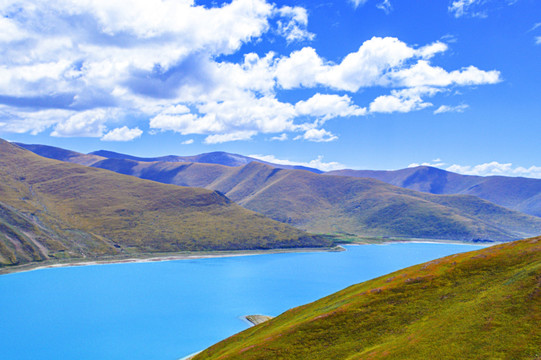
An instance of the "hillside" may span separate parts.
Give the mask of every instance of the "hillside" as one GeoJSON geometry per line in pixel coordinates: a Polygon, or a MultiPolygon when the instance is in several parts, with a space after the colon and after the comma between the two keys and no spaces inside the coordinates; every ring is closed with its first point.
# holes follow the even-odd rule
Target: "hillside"
{"type": "Polygon", "coordinates": [[[528,214],[541,217],[541,179],[537,179],[518,177],[492,176],[487,177],[463,175],[428,166],[421,166],[393,171],[349,170],[338,170],[325,173],[331,175],[362,177],[377,179],[396,186],[434,194],[456,194],[473,195],[505,207],[528,214]]]}
{"type": "Polygon", "coordinates": [[[392,186],[377,180],[353,177],[320,175],[308,171],[280,169],[254,161],[238,168],[213,164],[168,162],[145,162],[122,159],[104,159],[95,162],[90,166],[169,184],[200,187],[218,191],[244,207],[279,221],[309,232],[349,234],[364,236],[380,236],[471,240],[475,239],[512,240],[541,234],[541,219],[509,210],[473,196],[463,195],[433,195],[392,186]]]}
{"type": "Polygon", "coordinates": [[[541,237],[495,246],[473,252],[454,255],[401,270],[348,288],[312,303],[288,311],[269,321],[226,339],[197,355],[193,360],[230,359],[315,359],[526,359],[538,359],[541,351],[541,237]]]}
{"type": "Polygon", "coordinates": [[[327,246],[331,244],[328,240],[308,234],[240,207],[220,193],[203,189],[166,185],[89,167],[44,158],[0,139],[0,267],[50,259],[83,258],[161,252],[285,248],[303,246],[327,246]]]}

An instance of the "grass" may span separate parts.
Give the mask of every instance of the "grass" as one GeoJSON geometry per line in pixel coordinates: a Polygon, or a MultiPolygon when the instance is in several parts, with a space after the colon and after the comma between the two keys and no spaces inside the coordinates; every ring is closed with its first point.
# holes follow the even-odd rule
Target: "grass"
{"type": "Polygon", "coordinates": [[[490,247],[479,251],[454,255],[398,271],[348,288],[310,304],[293,309],[269,321],[238,334],[200,353],[194,359],[419,359],[541,359],[541,237],[537,237],[490,247]]]}

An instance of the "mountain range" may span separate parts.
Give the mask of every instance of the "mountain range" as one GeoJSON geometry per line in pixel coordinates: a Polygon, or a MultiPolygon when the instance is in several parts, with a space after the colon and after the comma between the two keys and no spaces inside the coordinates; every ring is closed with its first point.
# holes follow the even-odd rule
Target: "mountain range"
{"type": "Polygon", "coordinates": [[[340,170],[327,172],[328,175],[352,176],[366,178],[374,178],[393,185],[414,190],[435,194],[456,194],[473,195],[502,206],[528,214],[541,217],[541,179],[537,179],[518,177],[494,176],[481,176],[463,175],[428,166],[415,167],[392,171],[356,170],[340,170]]]}
{"type": "Polygon", "coordinates": [[[69,259],[93,259],[106,256],[129,256],[147,253],[189,251],[258,249],[331,246],[333,242],[320,236],[314,236],[285,224],[275,221],[235,204],[219,192],[198,188],[162,184],[95,168],[45,158],[0,139],[0,266],[17,265],[35,261],[69,259]]]}
{"type": "MultiPolygon", "coordinates": [[[[421,238],[467,240],[485,239],[496,240],[511,240],[541,234],[541,218],[528,215],[499,206],[471,195],[438,195],[397,187],[374,179],[322,174],[302,170],[284,169],[255,161],[239,166],[229,166],[211,163],[151,161],[135,160],[127,155],[113,153],[113,158],[105,158],[109,153],[103,151],[86,154],[40,145],[30,145],[18,144],[43,156],[73,162],[167,184],[204,188],[218,191],[244,207],[276,220],[310,232],[364,236],[421,238]]],[[[206,154],[192,158],[205,158],[206,154]]]]}
{"type": "Polygon", "coordinates": [[[322,359],[538,359],[541,351],[541,237],[537,237],[490,247],[477,251],[453,255],[408,268],[350,287],[312,303],[288,311],[275,318],[237,334],[196,355],[193,360],[232,359],[250,360],[255,359],[322,359]]]}

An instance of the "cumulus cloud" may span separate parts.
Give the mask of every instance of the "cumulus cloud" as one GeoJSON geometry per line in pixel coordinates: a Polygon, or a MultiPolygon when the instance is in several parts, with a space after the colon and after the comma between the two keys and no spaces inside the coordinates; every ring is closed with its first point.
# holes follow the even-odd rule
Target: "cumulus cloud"
{"type": "Polygon", "coordinates": [[[257,154],[248,156],[264,161],[276,164],[284,165],[301,166],[309,167],[318,169],[324,171],[330,171],[335,170],[344,169],[346,166],[338,162],[323,162],[323,156],[319,155],[316,159],[311,160],[307,162],[300,162],[277,158],[273,155],[261,155],[257,154]]]}
{"type": "Polygon", "coordinates": [[[535,39],[536,44],[541,44],[541,36],[537,36],[535,39]]]}
{"type": "Polygon", "coordinates": [[[142,135],[142,131],[138,127],[131,129],[126,126],[122,127],[113,129],[104,135],[101,139],[103,141],[130,141],[136,139],[142,135]]]}
{"type": "Polygon", "coordinates": [[[278,84],[285,89],[290,89],[300,87],[326,86],[334,89],[355,92],[363,87],[378,86],[408,87],[431,86],[447,86],[456,85],[460,86],[486,84],[493,84],[500,81],[500,73],[496,71],[484,71],[472,66],[449,72],[442,68],[431,65],[429,59],[438,54],[446,51],[449,47],[440,41],[418,48],[411,47],[396,38],[388,37],[384,38],[374,37],[362,44],[358,51],[349,54],[338,64],[327,61],[319,56],[313,48],[307,47],[293,53],[288,57],[284,57],[279,60],[276,67],[276,76],[278,84]],[[413,65],[409,65],[408,61],[416,60],[413,65]]]}
{"type": "Polygon", "coordinates": [[[194,140],[193,139],[189,139],[184,141],[180,144],[185,145],[189,145],[194,143],[194,140]]]}
{"type": "Polygon", "coordinates": [[[366,114],[366,109],[355,105],[350,97],[346,95],[340,96],[338,95],[324,94],[317,93],[307,100],[297,102],[295,106],[296,114],[300,116],[312,116],[323,120],[327,120],[338,117],[361,116],[366,114]]]}
{"type": "Polygon", "coordinates": [[[101,137],[106,129],[105,123],[109,115],[107,111],[103,109],[96,109],[76,113],[65,120],[56,124],[54,131],[51,134],[52,136],[61,137],[82,136],[80,137],[101,137]]]}
{"type": "Polygon", "coordinates": [[[338,137],[333,134],[325,129],[320,129],[313,128],[306,130],[303,135],[300,135],[295,138],[295,140],[304,140],[316,142],[330,142],[338,139],[338,137]]]}
{"type": "Polygon", "coordinates": [[[439,114],[449,112],[458,112],[460,113],[465,111],[469,106],[466,104],[462,104],[460,105],[454,106],[442,105],[435,110],[434,113],[435,114],[439,114]]]}
{"type": "MultiPolygon", "coordinates": [[[[0,131],[40,133],[49,129],[52,136],[76,136],[99,137],[105,140],[138,138],[139,127],[129,129],[123,122],[134,117],[148,119],[150,132],[171,131],[184,135],[206,135],[205,144],[250,139],[257,134],[272,134],[281,140],[296,136],[300,139],[323,142],[334,140],[338,137],[322,127],[331,119],[362,116],[369,113],[415,111],[430,106],[424,99],[447,87],[492,84],[500,81],[500,72],[480,70],[474,66],[448,70],[431,64],[432,58],[447,51],[448,45],[439,41],[415,47],[392,37],[375,37],[363,42],[358,49],[335,62],[322,58],[313,47],[306,46],[287,55],[273,52],[238,54],[244,44],[282,37],[288,42],[312,40],[315,35],[308,31],[308,12],[300,6],[277,6],[266,0],[233,0],[220,6],[203,7],[190,0],[130,0],[104,1],[37,0],[30,2],[0,2],[0,131]],[[369,104],[355,104],[353,94],[371,86],[386,92],[369,104]],[[312,89],[308,96],[293,103],[282,100],[280,91],[300,88],[312,89]],[[229,54],[244,55],[240,61],[230,60],[229,54]]],[[[389,11],[391,2],[383,0],[378,3],[389,11]]],[[[356,7],[365,1],[354,0],[356,7]]]]}
{"type": "Polygon", "coordinates": [[[425,87],[420,87],[418,88],[414,88],[399,90],[393,90],[390,95],[385,95],[377,97],[370,105],[370,112],[375,113],[408,112],[421,109],[432,106],[432,103],[426,102],[421,98],[424,96],[432,96],[441,91],[435,88],[425,87]]]}
{"type": "Polygon", "coordinates": [[[298,6],[292,7],[288,6],[284,6],[277,10],[281,16],[287,19],[286,21],[278,20],[278,31],[288,42],[309,40],[313,40],[315,34],[311,33],[306,29],[308,22],[308,15],[306,9],[298,6]]]}

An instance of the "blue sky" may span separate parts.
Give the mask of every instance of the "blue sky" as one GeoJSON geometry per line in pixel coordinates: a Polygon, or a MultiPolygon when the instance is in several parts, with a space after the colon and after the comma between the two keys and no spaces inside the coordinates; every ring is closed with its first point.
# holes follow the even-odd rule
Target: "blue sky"
{"type": "Polygon", "coordinates": [[[418,164],[429,164],[465,174],[525,176],[541,178],[541,150],[538,143],[541,132],[541,3],[536,0],[401,0],[285,1],[245,0],[223,1],[156,0],[61,0],[7,1],[0,3],[0,136],[7,140],[54,145],[83,152],[104,149],[145,156],[173,154],[186,155],[219,150],[258,156],[268,161],[299,163],[327,170],[346,167],[360,169],[396,169],[418,164]]]}

